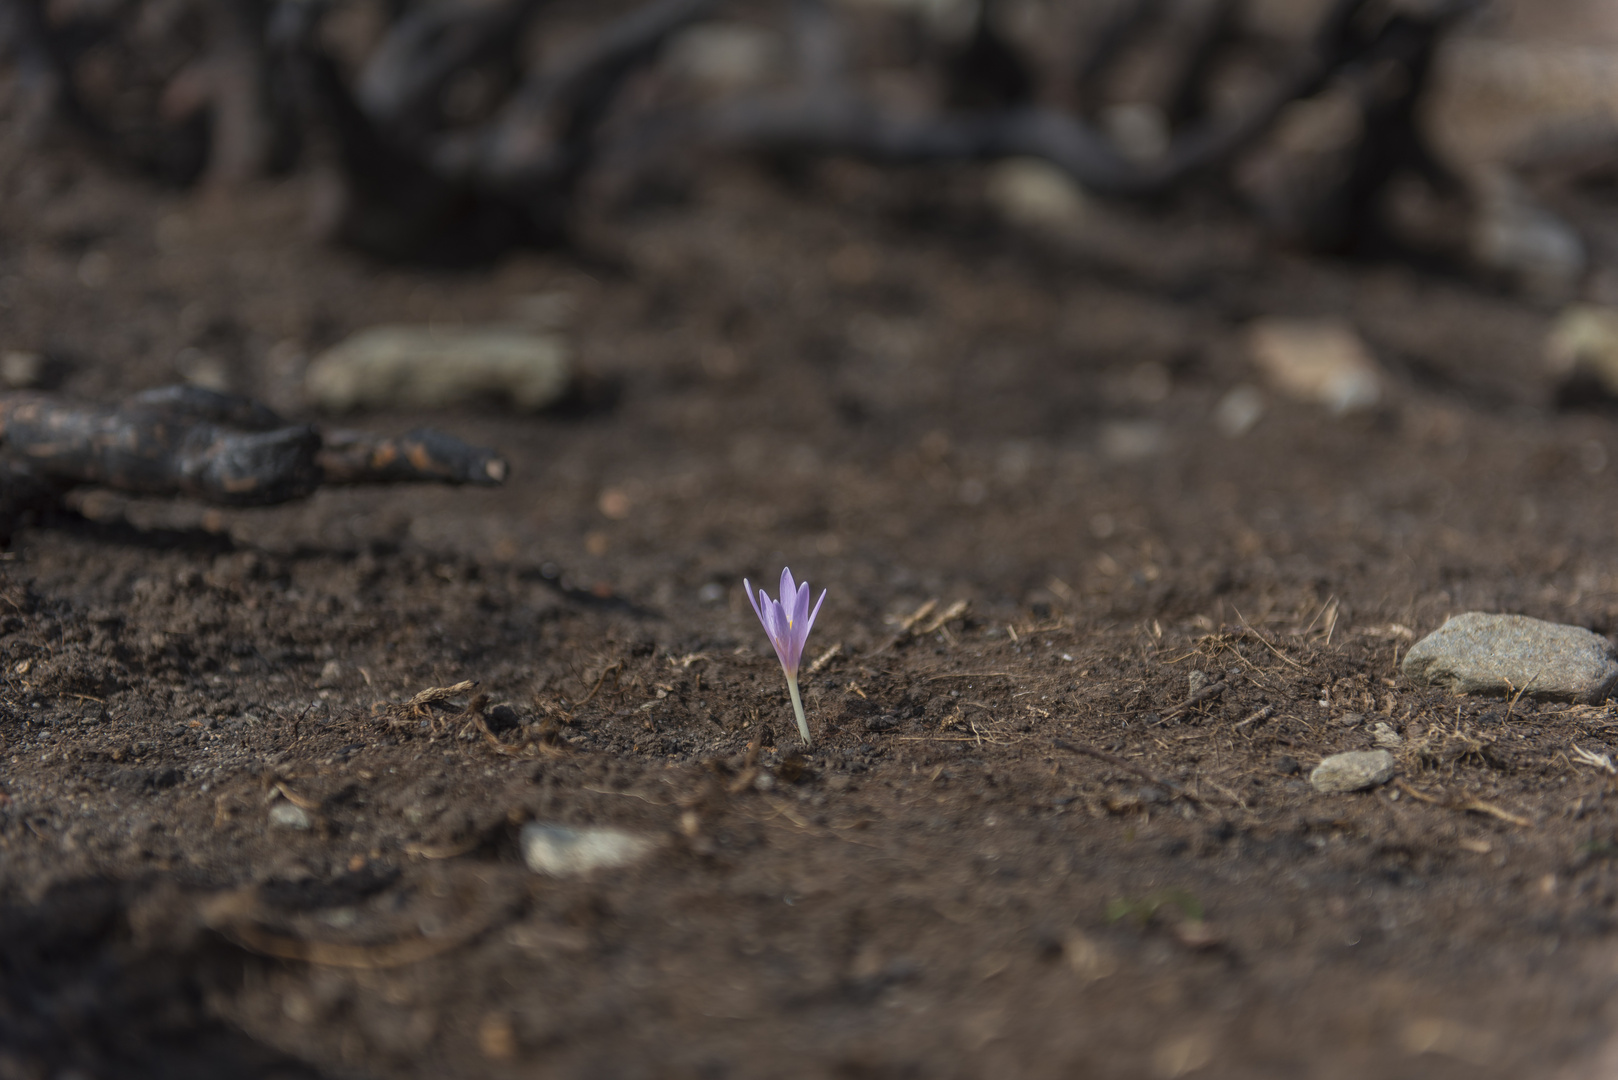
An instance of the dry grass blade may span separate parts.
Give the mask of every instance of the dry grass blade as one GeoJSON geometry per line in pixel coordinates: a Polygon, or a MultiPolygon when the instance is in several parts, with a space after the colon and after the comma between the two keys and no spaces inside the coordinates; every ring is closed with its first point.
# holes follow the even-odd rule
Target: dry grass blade
{"type": "Polygon", "coordinates": [[[299,794],[291,789],[283,782],[277,781],[274,785],[276,791],[291,804],[307,811],[319,811],[321,804],[320,800],[299,794]]]}
{"type": "Polygon", "coordinates": [[[597,696],[608,677],[622,671],[624,664],[620,661],[615,661],[605,667],[588,694],[574,705],[575,709],[589,703],[597,696]]]}
{"type": "Polygon", "coordinates": [[[951,621],[964,615],[970,606],[969,601],[960,599],[934,618],[917,632],[924,635],[935,632],[951,621]]]}
{"type": "Polygon", "coordinates": [[[1255,637],[1273,654],[1284,662],[1301,671],[1308,670],[1305,666],[1286,656],[1259,631],[1250,624],[1239,610],[1233,608],[1245,629],[1255,637]]]}
{"type": "Polygon", "coordinates": [[[1574,761],[1579,764],[1599,769],[1610,775],[1618,774],[1618,768],[1609,755],[1595,753],[1584,749],[1574,744],[1570,744],[1574,752],[1574,761]]]}
{"type": "Polygon", "coordinates": [[[1497,818],[1517,827],[1528,827],[1533,823],[1528,819],[1510,812],[1478,798],[1466,796],[1456,799],[1445,796],[1435,796],[1418,790],[1401,780],[1396,780],[1393,785],[1400,791],[1421,802],[1451,810],[1480,813],[1497,818]]]}
{"type": "Polygon", "coordinates": [[[1221,695],[1227,688],[1227,681],[1220,680],[1201,687],[1189,695],[1186,700],[1178,706],[1164,714],[1157,723],[1164,723],[1182,716],[1198,705],[1221,695]]]}
{"type": "Polygon", "coordinates": [[[447,687],[436,687],[425,689],[417,694],[407,703],[407,707],[420,707],[445,701],[450,698],[456,697],[471,691],[478,685],[476,681],[466,680],[447,687]]]}
{"type": "Polygon", "coordinates": [[[531,759],[537,757],[561,757],[565,751],[558,739],[560,729],[553,720],[547,720],[540,732],[538,742],[526,742],[518,747],[502,742],[489,728],[483,714],[489,700],[487,694],[478,694],[461,714],[454,719],[467,721],[482,737],[485,744],[500,755],[522,759],[531,759]]]}
{"type": "Polygon", "coordinates": [[[1261,724],[1273,717],[1276,711],[1274,707],[1267,705],[1251,714],[1234,725],[1234,729],[1239,731],[1256,724],[1261,724]]]}
{"type": "Polygon", "coordinates": [[[477,849],[482,842],[482,837],[474,836],[459,842],[448,844],[428,844],[412,842],[404,845],[402,850],[408,857],[430,860],[441,860],[455,858],[477,849]]]}
{"type": "Polygon", "coordinates": [[[415,963],[462,946],[479,936],[505,916],[509,903],[491,903],[467,914],[432,937],[416,936],[383,943],[352,943],[303,938],[272,931],[257,923],[257,898],[250,892],[223,896],[206,907],[203,914],[205,924],[244,950],[282,960],[299,961],[322,966],[375,970],[415,963]]]}
{"type": "Polygon", "coordinates": [[[449,699],[465,694],[475,689],[478,683],[472,680],[465,680],[450,686],[426,688],[406,702],[384,704],[381,715],[385,717],[391,727],[422,719],[432,720],[436,732],[437,724],[433,708],[450,709],[449,699]]]}
{"type": "Polygon", "coordinates": [[[810,676],[818,674],[834,660],[841,653],[843,646],[839,643],[828,648],[809,665],[806,674],[810,676]]]}
{"type": "Polygon", "coordinates": [[[935,610],[939,602],[935,597],[925,602],[901,622],[898,630],[892,637],[876,650],[877,655],[886,652],[896,647],[910,637],[918,624],[935,610]]]}

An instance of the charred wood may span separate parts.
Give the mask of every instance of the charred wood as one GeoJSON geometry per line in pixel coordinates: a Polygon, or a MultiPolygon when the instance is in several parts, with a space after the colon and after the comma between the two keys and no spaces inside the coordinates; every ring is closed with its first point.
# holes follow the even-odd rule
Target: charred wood
{"type": "Polygon", "coordinates": [[[39,391],[0,394],[0,437],[11,469],[60,490],[87,483],[134,494],[184,496],[224,505],[268,505],[303,498],[323,484],[423,482],[488,485],[503,482],[507,464],[493,452],[426,428],[395,439],[344,431],[324,434],[313,425],[289,424],[265,406],[248,399],[187,387],[173,387],[142,394],[116,405],[97,405],[39,391]]]}

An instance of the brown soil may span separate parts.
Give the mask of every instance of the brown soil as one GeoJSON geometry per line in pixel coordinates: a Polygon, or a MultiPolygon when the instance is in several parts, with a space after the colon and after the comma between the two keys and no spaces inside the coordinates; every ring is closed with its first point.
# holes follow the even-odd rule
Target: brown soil
{"type": "Polygon", "coordinates": [[[7,347],[41,348],[65,364],[65,390],[105,398],[175,379],[175,366],[212,358],[239,388],[294,410],[301,357],[373,322],[498,319],[531,295],[566,291],[586,388],[567,411],[364,417],[378,431],[430,423],[505,451],[515,468],[502,490],[339,490],[287,508],[234,512],[91,492],[13,539],[0,609],[0,1077],[1176,1077],[1542,1077],[1594,1056],[1618,1017],[1618,809],[1609,777],[1573,757],[1618,749],[1609,709],[1452,698],[1400,684],[1396,658],[1449,613],[1479,608],[1618,629],[1618,440],[1604,415],[1555,412],[1537,360],[1548,313],[1525,302],[1395,267],[1332,264],[1281,254],[1217,215],[1115,213],[1073,246],[1024,239],[982,216],[973,172],[886,175],[837,165],[787,183],[744,169],[596,212],[583,254],[529,255],[460,275],[373,265],[307,238],[301,182],[222,200],[163,193],[57,155],[11,167],[0,207],[0,319],[7,347]],[[1395,397],[1376,417],[1342,421],[1278,400],[1250,435],[1230,439],[1210,420],[1215,401],[1247,379],[1241,326],[1263,312],[1350,317],[1394,373],[1395,397]],[[743,575],[772,584],[783,563],[830,593],[807,652],[842,647],[805,686],[818,746],[800,757],[781,673],[739,588],[743,575]],[[516,831],[526,820],[621,825],[659,840],[646,863],[580,880],[541,879],[523,866],[516,831]],[[1400,781],[1364,794],[1320,796],[1306,773],[1326,753],[1373,747],[1378,722],[1399,734],[1400,781]],[[493,746],[466,712],[385,710],[425,689],[470,679],[495,702],[493,746]],[[933,599],[953,617],[905,636],[898,621],[933,599]],[[270,824],[281,804],[305,809],[307,832],[270,824]],[[1197,677],[1224,692],[1184,708],[1197,677]],[[762,731],[757,780],[744,759],[762,731]]]}

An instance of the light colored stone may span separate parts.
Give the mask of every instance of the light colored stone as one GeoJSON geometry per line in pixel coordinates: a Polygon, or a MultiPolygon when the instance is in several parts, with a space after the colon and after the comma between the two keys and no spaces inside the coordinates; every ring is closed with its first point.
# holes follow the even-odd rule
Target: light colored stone
{"type": "Polygon", "coordinates": [[[1546,364],[1552,374],[1562,379],[1584,376],[1594,380],[1608,394],[1618,397],[1618,309],[1592,305],[1573,305],[1562,311],[1554,322],[1546,340],[1545,353],[1546,364]]]}
{"type": "Polygon", "coordinates": [[[1078,226],[1085,217],[1087,200],[1085,194],[1066,172],[1046,161],[1034,158],[1010,158],[989,166],[986,185],[986,196],[990,204],[1000,215],[1013,224],[1032,229],[1051,228],[1066,229],[1078,226]]]}
{"type": "Polygon", "coordinates": [[[1235,387],[1225,394],[1216,405],[1213,416],[1215,424],[1224,435],[1234,438],[1242,436],[1252,429],[1263,416],[1265,405],[1262,393],[1254,386],[1243,384],[1235,387]]]}
{"type": "Polygon", "coordinates": [[[1416,684],[1441,686],[1457,694],[1514,694],[1522,691],[1531,698],[1596,703],[1606,698],[1618,680],[1618,660],[1610,640],[1581,627],[1551,623],[1524,616],[1471,612],[1449,618],[1440,628],[1412,645],[1401,664],[1402,674],[1416,684]]]}
{"type": "Polygon", "coordinates": [[[12,350],[0,355],[0,382],[7,387],[15,389],[25,389],[39,386],[43,381],[48,366],[45,357],[39,353],[25,350],[12,350]]]}
{"type": "Polygon", "coordinates": [[[1387,749],[1393,749],[1403,744],[1404,740],[1388,723],[1380,721],[1373,725],[1372,731],[1373,739],[1378,746],[1387,749]]]}
{"type": "Polygon", "coordinates": [[[527,866],[535,872],[554,877],[578,876],[597,869],[606,869],[631,865],[649,855],[657,846],[653,840],[617,829],[597,826],[574,827],[534,822],[525,826],[521,833],[521,846],[527,866]]]}
{"type": "Polygon", "coordinates": [[[308,831],[312,826],[312,821],[307,811],[289,802],[279,802],[270,809],[268,817],[271,825],[282,828],[298,831],[308,831]]]}
{"type": "Polygon", "coordinates": [[[323,409],[340,412],[361,408],[434,408],[487,396],[502,397],[520,410],[538,410],[555,402],[566,392],[571,376],[569,351],[562,337],[510,326],[433,327],[390,325],[365,329],[317,357],[309,366],[304,384],[312,403],[323,409]]]}
{"type": "Polygon", "coordinates": [[[343,676],[343,666],[341,662],[335,659],[326,661],[315,683],[316,688],[325,688],[337,686],[343,676]]]}
{"type": "Polygon", "coordinates": [[[1274,390],[1300,401],[1322,405],[1339,415],[1375,407],[1384,394],[1384,375],[1361,338],[1348,324],[1335,319],[1262,318],[1249,327],[1248,346],[1253,362],[1274,390]]]}
{"type": "Polygon", "coordinates": [[[1325,758],[1310,774],[1310,782],[1317,791],[1327,794],[1344,793],[1367,789],[1387,782],[1395,773],[1395,758],[1386,750],[1342,752],[1325,758]]]}

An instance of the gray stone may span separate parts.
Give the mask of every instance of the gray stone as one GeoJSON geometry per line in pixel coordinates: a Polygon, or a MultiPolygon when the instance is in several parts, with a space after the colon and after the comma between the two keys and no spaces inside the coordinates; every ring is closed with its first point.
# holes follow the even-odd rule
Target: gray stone
{"type": "Polygon", "coordinates": [[[597,869],[606,869],[630,865],[649,855],[657,846],[653,840],[617,829],[595,826],[573,827],[535,822],[525,826],[521,833],[521,846],[527,866],[535,872],[554,877],[578,876],[597,869]]]}
{"type": "Polygon", "coordinates": [[[279,802],[269,811],[269,822],[274,826],[299,831],[308,831],[312,826],[310,815],[303,809],[289,802],[279,802]]]}
{"type": "Polygon", "coordinates": [[[1328,794],[1352,792],[1377,786],[1391,779],[1395,770],[1395,758],[1385,750],[1340,753],[1327,757],[1310,773],[1310,782],[1317,791],[1328,794]]]}
{"type": "Polygon", "coordinates": [[[1404,676],[1417,684],[1443,687],[1457,694],[1515,694],[1523,691],[1527,697],[1594,704],[1606,698],[1618,679],[1618,658],[1609,639],[1580,627],[1551,623],[1523,616],[1471,612],[1455,616],[1411,647],[1401,665],[1404,676]]]}
{"type": "Polygon", "coordinates": [[[1532,197],[1526,188],[1505,172],[1487,173],[1478,184],[1478,211],[1473,218],[1471,245],[1473,255],[1484,267],[1507,274],[1530,293],[1545,299],[1564,299],[1574,293],[1588,263],[1588,253],[1578,231],[1532,197]]]}
{"type": "Polygon", "coordinates": [[[1404,739],[1387,722],[1377,722],[1372,729],[1373,739],[1378,746],[1390,750],[1402,745],[1404,739]]]}
{"type": "Polygon", "coordinates": [[[519,410],[538,410],[555,402],[565,393],[571,379],[568,349],[560,336],[511,326],[427,327],[395,325],[374,327],[357,333],[311,362],[305,381],[306,392],[317,407],[338,412],[361,408],[429,408],[491,396],[503,397],[519,410]]]}

